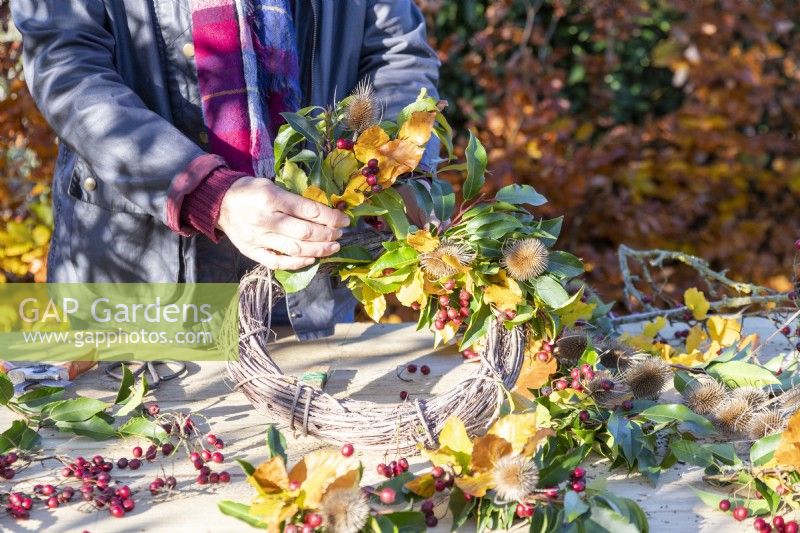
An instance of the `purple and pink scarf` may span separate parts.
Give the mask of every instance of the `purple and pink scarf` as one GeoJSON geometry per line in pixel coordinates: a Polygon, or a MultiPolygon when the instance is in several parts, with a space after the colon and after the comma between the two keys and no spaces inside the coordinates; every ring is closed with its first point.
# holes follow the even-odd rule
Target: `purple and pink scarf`
{"type": "Polygon", "coordinates": [[[297,48],[290,0],[190,0],[195,57],[204,120],[208,131],[210,150],[225,159],[232,169],[260,177],[272,177],[274,162],[272,142],[282,121],[281,112],[298,110],[300,99],[297,48]]]}

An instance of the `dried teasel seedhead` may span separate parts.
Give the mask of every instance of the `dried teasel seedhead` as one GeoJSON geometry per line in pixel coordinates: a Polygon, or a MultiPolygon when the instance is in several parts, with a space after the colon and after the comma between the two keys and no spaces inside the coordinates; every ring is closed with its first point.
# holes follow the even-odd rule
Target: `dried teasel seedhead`
{"type": "Polygon", "coordinates": [[[345,110],[344,117],[345,125],[349,129],[359,133],[367,129],[377,123],[378,108],[378,104],[372,84],[366,80],[362,80],[355,88],[351,94],[345,110]]]}
{"type": "Polygon", "coordinates": [[[610,370],[623,372],[628,369],[633,362],[642,358],[642,356],[636,352],[634,348],[628,346],[617,339],[608,337],[598,347],[600,361],[603,366],[610,370]]]}
{"type": "Polygon", "coordinates": [[[542,241],[536,238],[531,237],[513,241],[507,244],[504,248],[501,263],[511,277],[517,281],[530,281],[542,275],[547,269],[549,262],[549,251],[542,241]]]}
{"type": "Polygon", "coordinates": [[[781,432],[786,428],[786,420],[779,411],[771,409],[757,412],[752,415],[747,427],[747,433],[750,438],[754,440],[761,438],[765,436],[781,432]]]}
{"type": "Polygon", "coordinates": [[[728,396],[729,392],[727,388],[716,380],[710,379],[704,379],[687,388],[684,393],[686,405],[693,411],[698,414],[704,415],[715,411],[728,396]]]}
{"type": "Polygon", "coordinates": [[[522,501],[535,491],[539,479],[538,470],[534,462],[520,455],[506,455],[497,461],[492,471],[492,477],[497,495],[501,501],[522,501]]]}
{"type": "Polygon", "coordinates": [[[370,513],[370,509],[367,499],[359,486],[351,488],[334,489],[328,492],[322,500],[320,504],[319,512],[323,519],[325,530],[332,533],[358,533],[363,528],[367,521],[370,513]]]}
{"type": "Polygon", "coordinates": [[[473,262],[477,253],[466,243],[451,241],[442,241],[433,251],[422,254],[420,261],[421,266],[424,272],[430,277],[434,279],[438,279],[452,276],[458,273],[458,269],[456,265],[467,266],[473,262]]]}
{"type": "Polygon", "coordinates": [[[767,392],[759,388],[748,386],[733,389],[730,393],[731,396],[741,398],[745,400],[752,410],[762,409],[769,398],[769,396],[767,392]]]}
{"type": "Polygon", "coordinates": [[[750,409],[748,402],[743,398],[729,397],[712,413],[713,418],[721,429],[729,433],[740,433],[746,431],[753,415],[750,409]]]}
{"type": "Polygon", "coordinates": [[[625,383],[629,388],[635,399],[645,399],[656,400],[672,377],[672,371],[669,365],[661,359],[652,356],[648,356],[634,362],[623,372],[622,377],[625,383]]]}
{"type": "Polygon", "coordinates": [[[588,338],[586,334],[577,330],[565,330],[562,334],[556,341],[553,353],[558,361],[571,365],[577,363],[589,344],[588,338]]]}
{"type": "Polygon", "coordinates": [[[596,371],[593,378],[586,383],[585,388],[586,392],[594,399],[597,404],[603,407],[612,407],[624,401],[629,395],[629,391],[626,386],[618,382],[610,372],[605,370],[596,371]]]}

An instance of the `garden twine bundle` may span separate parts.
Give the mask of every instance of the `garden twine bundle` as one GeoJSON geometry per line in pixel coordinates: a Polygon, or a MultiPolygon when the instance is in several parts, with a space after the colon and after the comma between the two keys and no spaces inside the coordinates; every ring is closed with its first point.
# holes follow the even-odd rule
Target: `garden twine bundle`
{"type": "MultiPolygon", "coordinates": [[[[276,423],[332,443],[352,443],[364,449],[385,450],[405,450],[413,448],[419,443],[429,447],[437,445],[437,438],[446,420],[451,416],[459,416],[470,433],[480,433],[497,418],[507,390],[514,386],[524,359],[525,333],[521,327],[508,331],[500,322],[494,321],[489,329],[485,347],[476,370],[447,392],[424,399],[407,400],[399,404],[380,404],[348,398],[337,399],[319,388],[284,374],[272,358],[269,349],[271,307],[284,295],[269,270],[259,266],[241,281],[238,320],[238,358],[229,358],[228,369],[237,389],[242,390],[254,407],[276,423]]],[[[346,244],[359,244],[376,253],[380,251],[380,234],[349,234],[346,244]]]]}

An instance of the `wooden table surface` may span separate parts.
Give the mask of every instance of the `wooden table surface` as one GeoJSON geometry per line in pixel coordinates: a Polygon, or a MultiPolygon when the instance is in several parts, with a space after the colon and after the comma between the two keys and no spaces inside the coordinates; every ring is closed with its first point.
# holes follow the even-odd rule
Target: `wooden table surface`
{"type": "MultiPolygon", "coordinates": [[[[204,415],[210,423],[211,430],[226,441],[224,467],[233,475],[231,484],[201,487],[194,484],[195,470],[182,453],[176,455],[177,459],[161,459],[134,472],[115,469],[111,476],[126,481],[138,494],[136,510],[121,519],[114,518],[106,511],[84,513],[75,503],[52,511],[39,509],[28,521],[13,522],[7,517],[0,519],[2,531],[110,532],[115,531],[184,531],[198,532],[243,531],[250,527],[219,513],[216,502],[226,498],[248,503],[253,493],[232,458],[239,457],[256,464],[264,458],[264,430],[270,419],[253,409],[241,393],[232,392],[222,361],[198,364],[188,363],[189,374],[181,380],[166,383],[148,399],[157,401],[163,411],[173,410],[204,415]],[[171,500],[153,504],[146,487],[158,475],[176,475],[179,490],[171,500]]],[[[330,371],[327,392],[383,403],[396,403],[400,390],[408,390],[411,395],[436,393],[453,386],[471,367],[451,348],[432,350],[432,335],[415,331],[412,324],[381,325],[358,323],[339,325],[333,337],[300,344],[286,334],[274,347],[274,358],[287,374],[300,375],[311,368],[330,371]],[[430,365],[432,372],[426,377],[417,372],[412,383],[402,382],[395,374],[397,367],[411,362],[430,365]]],[[[702,469],[679,465],[666,472],[655,488],[639,476],[628,477],[623,471],[609,474],[606,464],[589,467],[589,477],[608,477],[608,489],[619,495],[634,499],[647,512],[652,532],[683,531],[752,531],[752,519],[738,526],[729,515],[707,508],[689,491],[689,486],[702,486],[702,469]]],[[[98,453],[110,458],[129,457],[133,446],[146,443],[134,439],[99,442],[46,430],[43,435],[44,453],[91,456],[98,453]]],[[[112,402],[118,384],[101,371],[93,370],[78,379],[70,390],[112,402]]],[[[32,484],[52,482],[59,462],[51,460],[32,466],[20,473],[14,481],[32,484]]],[[[289,444],[289,461],[292,465],[301,455],[326,445],[312,438],[292,435],[285,429],[289,444]]],[[[365,465],[364,484],[378,483],[375,465],[385,459],[380,455],[356,452],[365,465]]],[[[765,320],[747,319],[745,332],[759,332],[764,340],[774,328],[765,320]]],[[[0,412],[0,428],[8,427],[13,415],[3,408],[0,412]]],[[[418,457],[409,457],[412,472],[423,468],[423,461],[418,457]]],[[[763,351],[765,358],[780,348],[773,341],[763,351]]],[[[449,531],[449,518],[445,518],[434,531],[449,531]]],[[[468,525],[464,531],[474,531],[474,524],[468,525]]]]}

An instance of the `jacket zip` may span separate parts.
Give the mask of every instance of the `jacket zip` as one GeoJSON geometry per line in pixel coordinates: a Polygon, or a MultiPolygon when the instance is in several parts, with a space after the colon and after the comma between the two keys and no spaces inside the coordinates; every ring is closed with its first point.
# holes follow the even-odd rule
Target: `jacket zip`
{"type": "Polygon", "coordinates": [[[310,0],[313,21],[312,42],[311,62],[310,69],[310,80],[309,87],[310,85],[309,106],[313,100],[313,96],[315,93],[315,83],[316,79],[315,75],[317,46],[318,36],[319,20],[318,5],[317,0],[310,0]]]}

